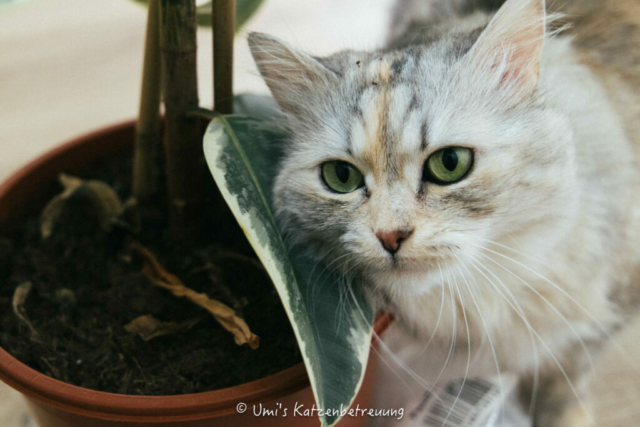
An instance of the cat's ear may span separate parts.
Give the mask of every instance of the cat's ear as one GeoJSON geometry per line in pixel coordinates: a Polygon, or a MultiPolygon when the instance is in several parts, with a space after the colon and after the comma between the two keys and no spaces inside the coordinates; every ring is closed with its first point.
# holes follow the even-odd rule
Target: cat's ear
{"type": "Polygon", "coordinates": [[[470,51],[467,55],[472,61],[475,66],[490,67],[494,72],[499,73],[500,84],[512,88],[512,102],[518,103],[529,97],[538,85],[540,69],[540,59],[545,36],[546,17],[545,6],[545,0],[507,0],[490,22],[470,51]]]}
{"type": "Polygon", "coordinates": [[[254,32],[249,35],[248,40],[251,52],[259,70],[275,99],[284,111],[303,119],[314,109],[314,99],[326,92],[337,80],[337,75],[311,56],[270,35],[254,32]]]}

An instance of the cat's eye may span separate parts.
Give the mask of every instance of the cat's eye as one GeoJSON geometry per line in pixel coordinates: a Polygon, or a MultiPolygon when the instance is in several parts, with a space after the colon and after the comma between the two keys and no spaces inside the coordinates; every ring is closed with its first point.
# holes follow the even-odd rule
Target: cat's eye
{"type": "Polygon", "coordinates": [[[465,177],[473,165],[473,150],[465,147],[447,147],[432,154],[426,162],[423,174],[423,181],[430,181],[441,184],[451,184],[459,181],[465,177]]]}
{"type": "Polygon", "coordinates": [[[346,162],[338,161],[331,161],[323,164],[322,167],[322,176],[327,186],[334,191],[341,193],[350,193],[364,186],[364,177],[361,172],[352,165],[346,162]]]}

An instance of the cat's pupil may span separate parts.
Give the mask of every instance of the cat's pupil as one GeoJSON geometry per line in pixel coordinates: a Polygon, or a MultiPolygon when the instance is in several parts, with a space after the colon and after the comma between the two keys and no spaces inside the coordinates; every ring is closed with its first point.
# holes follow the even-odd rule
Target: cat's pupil
{"type": "Polygon", "coordinates": [[[458,164],[458,157],[454,149],[447,149],[443,152],[442,157],[442,162],[446,169],[450,171],[454,171],[457,168],[458,164]]]}
{"type": "Polygon", "coordinates": [[[349,179],[350,174],[350,170],[348,165],[344,163],[337,163],[335,167],[335,170],[337,178],[343,183],[347,183],[349,179]]]}

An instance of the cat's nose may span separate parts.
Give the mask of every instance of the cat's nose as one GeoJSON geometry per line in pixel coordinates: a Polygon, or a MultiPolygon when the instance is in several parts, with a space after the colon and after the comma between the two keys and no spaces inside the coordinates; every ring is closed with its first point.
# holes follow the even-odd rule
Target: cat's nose
{"type": "Polygon", "coordinates": [[[412,231],[397,230],[388,232],[379,231],[375,234],[386,251],[393,255],[399,250],[402,243],[405,240],[411,235],[412,231]]]}

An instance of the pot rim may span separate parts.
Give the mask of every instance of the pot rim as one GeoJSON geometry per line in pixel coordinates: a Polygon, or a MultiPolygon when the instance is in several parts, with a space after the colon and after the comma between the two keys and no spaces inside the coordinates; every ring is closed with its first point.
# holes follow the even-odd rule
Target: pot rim
{"type": "MultiPolygon", "coordinates": [[[[265,398],[274,399],[302,390],[310,385],[304,362],[263,378],[235,386],[217,390],[191,394],[160,396],[148,396],[117,394],[84,388],[54,379],[27,366],[0,347],[0,379],[27,396],[60,409],[81,415],[93,415],[100,412],[101,418],[122,420],[126,418],[135,419],[142,417],[161,417],[166,421],[188,416],[191,420],[196,413],[204,418],[213,414],[222,415],[236,412],[236,402],[242,402],[250,405],[265,398]]],[[[125,147],[124,143],[112,144],[108,147],[98,144],[99,140],[120,134],[133,133],[136,121],[130,120],[88,133],[60,145],[42,154],[13,173],[0,186],[0,201],[10,197],[10,193],[42,169],[49,168],[48,174],[53,176],[61,170],[53,166],[58,162],[74,162],[68,158],[61,160],[75,150],[82,149],[98,157],[125,147]]],[[[393,321],[393,314],[381,313],[374,323],[374,343],[393,321]]],[[[7,214],[0,217],[0,223],[7,220],[7,214]]]]}

